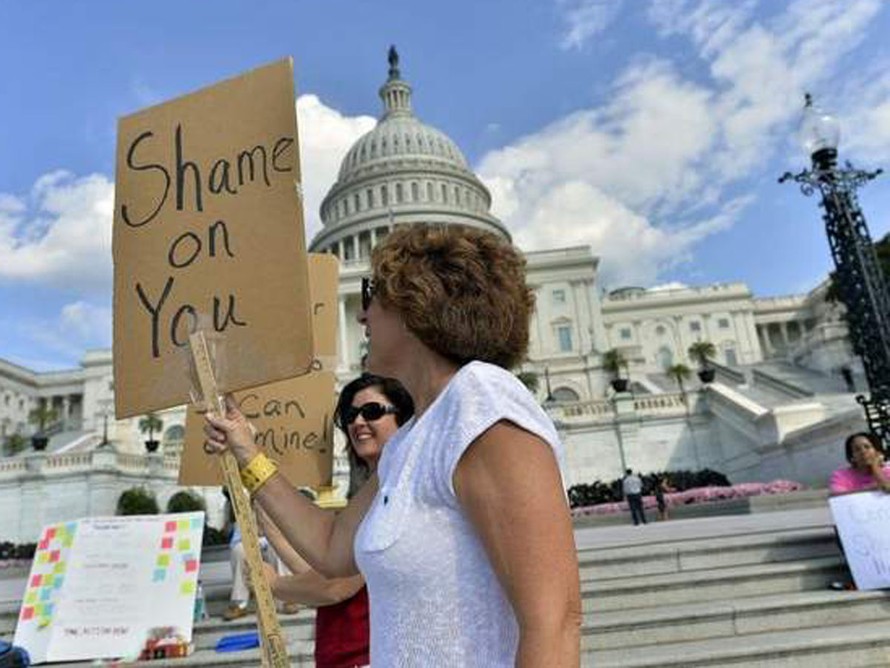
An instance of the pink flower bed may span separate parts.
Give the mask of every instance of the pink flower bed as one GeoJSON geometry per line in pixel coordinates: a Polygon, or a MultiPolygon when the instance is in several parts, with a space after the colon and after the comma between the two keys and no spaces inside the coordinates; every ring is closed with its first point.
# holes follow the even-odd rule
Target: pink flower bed
{"type": "MultiPolygon", "coordinates": [[[[768,483],[742,483],[726,487],[703,487],[665,494],[665,502],[668,507],[722,500],[737,499],[761,495],[783,494],[805,489],[804,485],[793,481],[781,480],[776,480],[768,483]]],[[[573,509],[572,514],[576,517],[594,515],[602,515],[629,511],[627,503],[623,501],[616,503],[608,503],[573,509]]],[[[643,497],[643,504],[645,509],[657,509],[657,502],[653,495],[643,497]]]]}

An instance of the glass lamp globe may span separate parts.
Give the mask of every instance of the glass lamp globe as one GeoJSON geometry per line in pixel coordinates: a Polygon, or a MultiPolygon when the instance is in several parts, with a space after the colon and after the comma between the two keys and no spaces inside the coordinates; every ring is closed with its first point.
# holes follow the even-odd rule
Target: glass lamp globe
{"type": "Polygon", "coordinates": [[[836,155],[836,152],[840,137],[840,126],[838,121],[835,117],[814,104],[810,94],[806,94],[804,111],[799,133],[801,144],[810,156],[827,150],[836,155]]]}

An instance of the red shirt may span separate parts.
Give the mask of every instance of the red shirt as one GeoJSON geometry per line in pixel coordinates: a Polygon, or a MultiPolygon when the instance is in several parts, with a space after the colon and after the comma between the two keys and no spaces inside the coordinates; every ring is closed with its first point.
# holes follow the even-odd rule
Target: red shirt
{"type": "Polygon", "coordinates": [[[353,668],[357,666],[366,666],[370,664],[369,645],[369,609],[367,588],[363,587],[351,597],[339,603],[318,608],[316,613],[315,632],[315,659],[317,668],[353,668]]]}

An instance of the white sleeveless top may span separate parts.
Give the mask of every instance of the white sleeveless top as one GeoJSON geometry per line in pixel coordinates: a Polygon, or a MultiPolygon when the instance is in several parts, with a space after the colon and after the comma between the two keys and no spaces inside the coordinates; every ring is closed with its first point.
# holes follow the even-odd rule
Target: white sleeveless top
{"type": "Polygon", "coordinates": [[[514,666],[518,643],[518,628],[515,616],[494,572],[481,543],[454,494],[453,475],[460,457],[475,439],[500,420],[507,420],[543,439],[555,449],[561,470],[561,448],[555,426],[525,387],[509,372],[488,363],[472,362],[462,367],[423,415],[407,423],[388,441],[378,464],[379,490],[355,536],[355,558],[369,588],[371,665],[375,668],[412,666],[423,667],[476,666],[490,668],[514,666]]]}

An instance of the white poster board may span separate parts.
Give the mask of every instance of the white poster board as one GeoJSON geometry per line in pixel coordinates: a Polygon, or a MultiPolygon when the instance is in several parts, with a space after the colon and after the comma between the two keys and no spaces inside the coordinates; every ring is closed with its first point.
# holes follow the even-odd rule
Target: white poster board
{"type": "Polygon", "coordinates": [[[890,587],[890,495],[876,491],[869,491],[832,497],[829,501],[834,519],[851,573],[859,590],[881,589],[890,587]]]}
{"type": "Polygon", "coordinates": [[[197,512],[165,515],[89,518],[45,527],[36,551],[18,619],[14,643],[28,650],[33,663],[125,657],[135,659],[141,654],[150,638],[161,639],[179,638],[185,643],[191,643],[194,608],[205,514],[197,512]]]}

